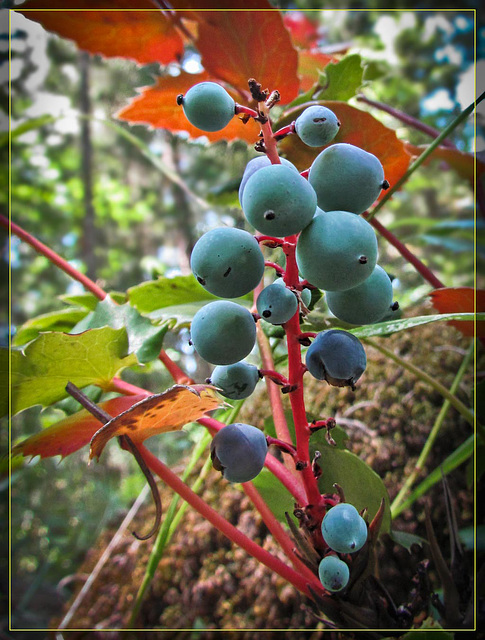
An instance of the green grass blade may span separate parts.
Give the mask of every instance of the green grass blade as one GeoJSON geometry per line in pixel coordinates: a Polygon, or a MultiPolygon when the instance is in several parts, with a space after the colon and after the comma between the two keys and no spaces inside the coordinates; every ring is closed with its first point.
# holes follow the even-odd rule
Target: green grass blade
{"type": "Polygon", "coordinates": [[[451,454],[446,458],[442,464],[431,472],[422,483],[417,486],[410,495],[408,499],[400,505],[392,513],[393,519],[406,509],[410,507],[415,501],[426,493],[433,486],[441,480],[442,474],[446,475],[470,458],[473,454],[475,439],[473,434],[451,454]]]}

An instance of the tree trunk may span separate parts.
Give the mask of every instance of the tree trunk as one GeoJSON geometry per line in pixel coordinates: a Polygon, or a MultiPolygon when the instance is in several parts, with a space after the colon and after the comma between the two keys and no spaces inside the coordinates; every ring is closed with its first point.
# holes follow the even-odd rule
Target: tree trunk
{"type": "Polygon", "coordinates": [[[95,246],[96,242],[95,215],[93,203],[93,187],[92,162],[93,150],[91,136],[91,124],[88,118],[91,113],[90,86],[90,55],[85,52],[81,52],[79,57],[80,71],[80,108],[82,116],[81,123],[81,171],[83,186],[84,217],[82,226],[83,234],[81,245],[82,259],[86,266],[86,275],[94,281],[96,277],[96,263],[95,246]]]}

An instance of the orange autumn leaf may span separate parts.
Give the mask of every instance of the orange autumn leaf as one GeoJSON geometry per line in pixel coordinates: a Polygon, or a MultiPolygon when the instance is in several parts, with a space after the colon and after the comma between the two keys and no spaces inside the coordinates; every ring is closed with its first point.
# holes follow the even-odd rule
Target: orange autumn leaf
{"type": "Polygon", "coordinates": [[[311,19],[304,11],[289,11],[284,15],[283,19],[285,27],[289,30],[294,44],[303,49],[307,49],[315,46],[320,36],[318,22],[311,19]]]}
{"type": "MultiPolygon", "coordinates": [[[[349,143],[361,148],[377,156],[384,168],[384,173],[391,186],[401,178],[407,170],[411,157],[402,141],[397,138],[395,131],[387,127],[369,113],[356,108],[344,102],[336,101],[318,101],[310,104],[321,104],[332,110],[341,122],[341,126],[337,135],[331,144],[340,143],[349,143]]],[[[281,141],[279,147],[284,156],[296,165],[300,171],[309,168],[316,157],[325,147],[313,148],[306,145],[295,135],[291,135],[281,141]]],[[[290,109],[278,123],[278,127],[284,126],[297,118],[300,113],[307,107],[309,103],[290,109]]],[[[380,198],[386,192],[382,191],[380,198]]]]}
{"type": "Polygon", "coordinates": [[[157,62],[164,65],[179,59],[184,51],[184,42],[170,20],[149,0],[113,0],[107,3],[101,3],[96,0],[79,0],[71,6],[82,11],[68,11],[64,0],[29,0],[17,10],[27,18],[40,23],[46,30],[54,32],[64,38],[73,40],[80,49],[108,57],[120,57],[132,59],[142,64],[157,62]],[[57,11],[41,11],[37,9],[57,9],[57,11]],[[105,7],[112,10],[100,10],[105,7]]]}
{"type": "Polygon", "coordinates": [[[248,80],[254,77],[264,89],[280,91],[282,104],[288,103],[297,96],[299,87],[298,70],[298,54],[291,41],[290,35],[283,23],[281,13],[270,5],[259,0],[246,0],[231,4],[231,10],[194,12],[190,16],[197,21],[198,29],[195,45],[200,53],[203,67],[212,76],[226,83],[248,95],[248,80]],[[261,8],[265,3],[267,10],[253,11],[261,8]],[[232,10],[240,6],[243,10],[232,10]]]}
{"type": "Polygon", "coordinates": [[[221,402],[217,397],[213,388],[207,385],[176,385],[163,393],[151,396],[143,399],[107,423],[96,432],[91,441],[90,458],[98,458],[108,441],[114,437],[126,435],[137,444],[152,436],[181,429],[185,424],[195,421],[208,412],[221,406],[221,402]]]}
{"type": "MultiPolygon", "coordinates": [[[[457,287],[453,288],[446,288],[436,289],[428,294],[432,301],[433,306],[441,313],[460,313],[485,312],[485,290],[476,290],[476,309],[474,308],[475,302],[475,290],[471,287],[457,287]]],[[[456,328],[467,337],[472,337],[475,335],[474,330],[474,322],[470,321],[451,321],[447,323],[456,328]]],[[[485,337],[485,322],[480,321],[476,323],[476,332],[477,337],[485,337]]]]}
{"type": "Polygon", "coordinates": [[[239,138],[253,144],[258,138],[259,128],[252,118],[246,125],[236,115],[222,131],[204,132],[189,123],[184,114],[183,108],[176,103],[177,95],[186,93],[190,87],[202,81],[211,80],[206,73],[192,74],[182,72],[177,76],[159,77],[155,85],[140,89],[140,95],[132,98],[131,102],[117,113],[115,117],[133,124],[146,124],[156,128],[161,128],[176,132],[185,131],[193,138],[205,136],[211,141],[224,139],[231,140],[239,138]]]}
{"type": "MultiPolygon", "coordinates": [[[[12,449],[12,457],[17,455],[30,456],[35,456],[39,455],[43,458],[60,455],[64,457],[73,453],[89,443],[94,434],[99,430],[101,423],[86,410],[82,410],[63,419],[38,433],[15,445],[12,449]]],[[[134,404],[142,400],[144,396],[136,395],[132,396],[121,396],[98,404],[101,408],[109,414],[115,416],[125,411],[134,404]]]]}

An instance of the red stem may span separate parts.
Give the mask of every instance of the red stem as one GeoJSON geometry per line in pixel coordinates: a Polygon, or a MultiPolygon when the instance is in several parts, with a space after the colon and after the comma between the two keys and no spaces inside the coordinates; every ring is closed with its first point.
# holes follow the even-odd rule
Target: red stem
{"type": "MultiPolygon", "coordinates": [[[[375,218],[371,218],[370,223],[383,237],[387,239],[390,244],[394,246],[405,259],[414,266],[417,271],[435,288],[444,288],[445,286],[432,272],[429,268],[425,265],[400,241],[375,218]]],[[[363,217],[367,217],[367,212],[365,212],[363,217]]]]}
{"type": "Polygon", "coordinates": [[[256,118],[259,116],[258,112],[251,108],[240,104],[236,103],[235,110],[236,115],[243,114],[245,114],[251,116],[251,117],[256,118]]]}
{"type": "Polygon", "coordinates": [[[194,380],[187,375],[168,355],[162,348],[159,355],[159,360],[163,363],[170,374],[176,383],[179,384],[189,385],[194,383],[194,380]]]}
{"type": "MultiPolygon", "coordinates": [[[[285,579],[306,596],[312,597],[308,587],[308,580],[257,544],[232,525],[195,493],[175,474],[143,445],[138,445],[139,453],[152,472],[157,474],[161,479],[214,526],[233,542],[246,551],[260,562],[285,579]]],[[[312,584],[312,588],[319,588],[316,581],[312,584]]],[[[323,594],[321,584],[319,592],[323,594]]]]}
{"type": "MultiPolygon", "coordinates": [[[[282,440],[291,441],[291,436],[288,427],[279,387],[267,377],[265,381],[270,403],[272,410],[274,424],[277,437],[282,440]]],[[[274,364],[270,344],[259,323],[257,323],[257,338],[262,364],[263,370],[274,370],[274,364]]]]}
{"type": "MultiPolygon", "coordinates": [[[[357,100],[365,103],[389,114],[404,123],[428,135],[433,138],[437,138],[441,132],[409,115],[385,104],[368,98],[362,94],[358,94],[357,100]]],[[[453,149],[457,148],[450,140],[443,140],[442,146],[453,149]]]]}
{"type": "Polygon", "coordinates": [[[284,376],[278,372],[274,370],[270,369],[259,369],[259,373],[261,376],[270,378],[274,382],[279,383],[284,386],[289,385],[289,380],[284,376]]]}
{"type": "Polygon", "coordinates": [[[250,483],[243,483],[243,489],[261,515],[263,520],[274,538],[278,542],[288,558],[292,563],[296,570],[306,578],[313,588],[317,587],[321,591],[321,585],[313,573],[298,557],[295,553],[295,547],[294,543],[276,519],[266,503],[254,486],[250,483]]]}
{"type": "Polygon", "coordinates": [[[285,272],[283,267],[282,267],[276,263],[269,261],[265,261],[265,267],[272,268],[279,274],[283,276],[285,272]]]}
{"type": "MultiPolygon", "coordinates": [[[[311,434],[306,415],[303,387],[303,375],[306,369],[302,363],[301,354],[299,315],[298,311],[284,326],[287,339],[288,361],[288,377],[291,386],[295,387],[293,391],[289,393],[295,427],[297,455],[297,460],[302,466],[301,472],[309,504],[317,505],[321,503],[321,497],[317,482],[313,474],[309,453],[309,439],[311,434]]],[[[291,237],[285,243],[286,267],[285,284],[292,286],[297,286],[299,282],[299,276],[295,253],[295,238],[291,237]]]]}
{"type": "Polygon", "coordinates": [[[107,293],[97,285],[89,278],[70,265],[67,261],[62,258],[55,252],[16,224],[10,221],[4,216],[0,214],[0,225],[6,229],[10,228],[12,233],[30,245],[34,250],[48,258],[50,262],[54,264],[71,277],[81,283],[85,288],[93,293],[100,301],[106,297],[107,293]]]}

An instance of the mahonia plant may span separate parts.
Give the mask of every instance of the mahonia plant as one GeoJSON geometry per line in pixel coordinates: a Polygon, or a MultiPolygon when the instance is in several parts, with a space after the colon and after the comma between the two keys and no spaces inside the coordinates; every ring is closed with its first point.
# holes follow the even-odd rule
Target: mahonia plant
{"type": "MultiPolygon", "coordinates": [[[[238,198],[248,225],[256,231],[254,237],[246,231],[224,227],[207,231],[197,242],[191,255],[191,268],[199,284],[217,297],[233,299],[254,290],[255,311],[251,314],[241,303],[225,300],[210,302],[194,315],[189,340],[201,358],[216,366],[209,380],[225,398],[238,399],[249,397],[264,376],[281,386],[281,392],[289,394],[295,428],[295,444],[284,426],[280,424],[278,438],[265,437],[263,431],[254,425],[230,424],[217,431],[210,448],[213,465],[230,482],[247,482],[258,477],[263,468],[270,444],[291,455],[295,469],[301,476],[302,499],[297,495],[295,513],[318,561],[314,571],[328,596],[345,593],[362,568],[353,573],[354,556],[367,544],[369,524],[352,504],[347,503],[341,487],[337,494],[321,494],[318,483],[321,473],[318,450],[310,459],[310,435],[319,429],[335,426],[334,419],[307,422],[304,395],[304,373],[338,387],[355,388],[366,367],[366,353],[359,339],[346,330],[325,330],[319,333],[302,332],[300,326],[309,310],[312,289],[322,288],[330,311],[339,319],[352,324],[376,323],[399,307],[392,300],[392,281],[378,263],[377,237],[372,227],[361,215],[389,185],[378,157],[350,144],[331,144],[341,125],[336,115],[327,107],[313,106],[305,108],[287,132],[274,134],[264,126],[256,146],[263,154],[249,161],[242,177],[238,198]],[[275,370],[259,369],[243,360],[253,351],[256,339],[256,323],[281,326],[287,339],[288,378],[275,370]],[[278,154],[274,141],[293,134],[310,147],[327,146],[303,174],[278,154]],[[283,252],[285,267],[264,259],[264,246],[283,252]],[[264,266],[276,269],[277,278],[265,287],[262,281],[264,266]],[[302,358],[302,345],[308,346],[304,365],[302,358]]],[[[267,125],[277,91],[271,94],[252,78],[248,83],[258,107],[254,111],[236,104],[222,86],[204,81],[176,99],[190,123],[204,131],[223,130],[232,115],[242,112],[267,125]]],[[[382,511],[372,525],[377,530],[382,511]]]]}

